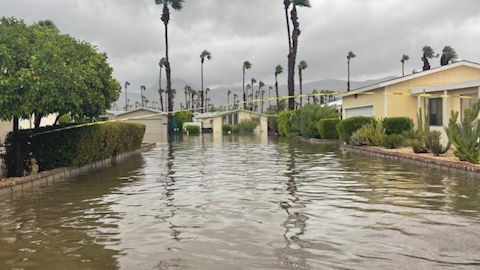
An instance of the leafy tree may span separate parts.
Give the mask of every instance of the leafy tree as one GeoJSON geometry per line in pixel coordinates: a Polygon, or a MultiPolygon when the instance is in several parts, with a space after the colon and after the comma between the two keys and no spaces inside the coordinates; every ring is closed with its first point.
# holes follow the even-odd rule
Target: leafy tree
{"type": "Polygon", "coordinates": [[[408,60],[409,62],[410,57],[408,55],[404,54],[401,59],[402,67],[402,76],[405,76],[405,68],[404,70],[405,64],[408,60]]]}
{"type": "Polygon", "coordinates": [[[159,98],[160,102],[161,111],[164,111],[164,107],[163,94],[165,92],[162,88],[162,69],[165,67],[166,63],[166,58],[164,57],[162,57],[159,62],[159,66],[160,70],[159,75],[159,91],[158,89],[160,100],[159,98]]]}
{"type": "Polygon", "coordinates": [[[350,91],[351,90],[350,85],[350,65],[351,59],[355,58],[356,56],[352,51],[349,51],[348,55],[347,53],[347,64],[348,74],[347,87],[347,91],[350,91]]]}
{"type": "Polygon", "coordinates": [[[204,103],[205,99],[204,94],[204,65],[205,59],[206,59],[210,61],[212,58],[212,56],[210,52],[206,50],[205,50],[201,53],[200,57],[201,61],[201,112],[204,112],[204,103]]]}
{"type": "Polygon", "coordinates": [[[458,57],[456,52],[453,48],[449,46],[445,46],[443,49],[441,59],[441,66],[443,66],[447,65],[454,59],[458,57]]]}
{"type": "MultiPolygon", "coordinates": [[[[280,103],[279,90],[278,79],[278,75],[279,75],[283,73],[283,67],[281,65],[277,65],[275,69],[275,85],[276,95],[277,111],[280,111],[280,103]]],[[[288,20],[287,21],[288,23],[288,20]]]]}
{"type": "Polygon", "coordinates": [[[301,60],[298,66],[299,74],[300,96],[300,107],[304,106],[303,105],[303,96],[302,98],[303,92],[303,72],[307,67],[308,69],[308,65],[306,61],[302,60],[302,62],[301,60]]]}
{"type": "MultiPolygon", "coordinates": [[[[173,133],[173,117],[172,112],[174,107],[173,100],[174,95],[172,90],[171,75],[171,68],[169,58],[169,48],[168,29],[168,25],[170,21],[170,7],[178,11],[182,9],[183,7],[184,0],[155,0],[156,5],[163,5],[163,9],[161,19],[164,24],[165,34],[164,32],[165,38],[165,68],[166,72],[167,82],[166,88],[167,98],[168,122],[167,127],[168,125],[168,131],[169,135],[173,133]]],[[[168,139],[172,138],[170,135],[168,139]]]]}
{"type": "Polygon", "coordinates": [[[435,58],[439,56],[437,55],[436,55],[434,51],[430,46],[426,45],[422,48],[423,55],[421,59],[422,60],[424,64],[423,69],[423,71],[430,70],[431,68],[429,61],[429,59],[435,58]]]}
{"type": "Polygon", "coordinates": [[[247,94],[245,88],[245,78],[246,70],[248,70],[252,68],[252,64],[248,61],[245,61],[243,64],[243,100],[244,104],[243,105],[244,109],[247,109],[247,94]]]}
{"type": "Polygon", "coordinates": [[[289,40],[288,67],[288,94],[290,97],[288,100],[288,106],[290,110],[295,110],[295,98],[293,97],[295,94],[295,72],[296,60],[298,49],[298,39],[301,33],[298,15],[297,6],[302,7],[311,7],[309,0],[283,0],[284,5],[287,24],[287,28],[289,40]],[[291,6],[290,19],[293,27],[293,31],[294,32],[290,33],[290,26],[288,13],[291,6]]]}

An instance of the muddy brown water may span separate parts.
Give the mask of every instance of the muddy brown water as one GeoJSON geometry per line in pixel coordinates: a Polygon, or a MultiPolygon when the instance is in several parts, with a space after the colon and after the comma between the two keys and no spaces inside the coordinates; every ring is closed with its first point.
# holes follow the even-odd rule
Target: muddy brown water
{"type": "Polygon", "coordinates": [[[175,140],[174,145],[160,145],[156,149],[127,159],[110,168],[80,176],[68,181],[39,189],[0,198],[0,269],[334,269],[480,269],[480,180],[425,167],[345,152],[337,145],[321,145],[271,138],[267,140],[254,137],[225,137],[222,143],[215,141],[208,135],[175,140]]]}

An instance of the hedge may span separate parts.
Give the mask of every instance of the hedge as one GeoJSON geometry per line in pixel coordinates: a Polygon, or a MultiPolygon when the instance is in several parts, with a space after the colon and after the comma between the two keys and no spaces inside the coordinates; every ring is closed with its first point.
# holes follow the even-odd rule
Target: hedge
{"type": "Polygon", "coordinates": [[[340,121],[337,125],[337,131],[339,135],[339,138],[347,143],[349,143],[351,137],[353,133],[359,129],[364,125],[374,120],[376,120],[372,117],[356,116],[358,117],[353,117],[340,121]]]}
{"type": "MultiPolygon", "coordinates": [[[[16,138],[18,140],[21,157],[27,167],[30,162],[31,156],[36,157],[41,171],[49,170],[57,168],[76,166],[80,166],[101,160],[109,158],[117,154],[135,150],[141,146],[145,132],[145,126],[140,124],[114,122],[55,131],[58,127],[52,127],[42,128],[35,130],[22,130],[15,135],[13,132],[8,135],[6,141],[6,167],[8,176],[21,176],[16,174],[15,158],[13,142],[16,138]],[[54,132],[44,133],[46,131],[52,131],[54,132]]],[[[23,175],[27,174],[28,169],[25,169],[23,175]]]]}
{"type": "Polygon", "coordinates": [[[339,135],[336,128],[338,124],[341,120],[337,118],[331,118],[327,119],[323,119],[318,121],[316,125],[319,134],[321,139],[338,139],[339,135]]]}
{"type": "Polygon", "coordinates": [[[319,120],[323,119],[332,118],[339,118],[339,114],[335,108],[329,106],[325,106],[314,104],[307,104],[301,108],[296,111],[291,124],[294,130],[298,130],[301,136],[307,138],[320,138],[320,135],[316,126],[319,120]]]}
{"type": "Polygon", "coordinates": [[[187,125],[184,127],[187,134],[192,135],[196,135],[200,134],[200,127],[196,125],[187,125]]]}
{"type": "Polygon", "coordinates": [[[278,118],[278,131],[281,136],[294,136],[296,135],[296,131],[294,131],[292,125],[291,126],[292,121],[292,117],[294,116],[295,111],[290,110],[286,110],[279,113],[278,118]]]}
{"type": "Polygon", "coordinates": [[[404,117],[392,117],[388,118],[383,119],[383,126],[385,129],[387,135],[394,134],[401,134],[405,131],[411,130],[413,127],[413,122],[410,118],[404,117]]]}
{"type": "Polygon", "coordinates": [[[234,126],[233,125],[232,132],[235,133],[246,134],[253,133],[258,124],[256,122],[248,120],[244,120],[238,124],[234,126]]]}

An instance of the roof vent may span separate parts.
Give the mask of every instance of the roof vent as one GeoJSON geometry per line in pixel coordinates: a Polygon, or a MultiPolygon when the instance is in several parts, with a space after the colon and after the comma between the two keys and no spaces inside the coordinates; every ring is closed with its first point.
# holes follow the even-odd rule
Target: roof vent
{"type": "Polygon", "coordinates": [[[454,63],[455,63],[463,61],[463,59],[455,58],[451,60],[453,64],[454,63]]]}
{"type": "Polygon", "coordinates": [[[412,72],[412,74],[416,74],[421,72],[424,70],[418,69],[414,69],[412,72]]]}

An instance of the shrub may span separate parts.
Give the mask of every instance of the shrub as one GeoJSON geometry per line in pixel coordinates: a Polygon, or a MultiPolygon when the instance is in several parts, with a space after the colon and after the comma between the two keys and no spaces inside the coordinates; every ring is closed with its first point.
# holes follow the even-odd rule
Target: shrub
{"type": "Polygon", "coordinates": [[[294,111],[288,110],[279,113],[278,120],[278,131],[281,136],[285,136],[289,137],[290,136],[294,136],[298,135],[297,131],[294,130],[291,124],[292,124],[292,119],[294,115],[294,111]]]}
{"type": "Polygon", "coordinates": [[[383,125],[385,129],[387,135],[394,134],[401,134],[406,131],[411,130],[413,127],[413,122],[410,118],[404,117],[390,117],[392,118],[387,118],[383,119],[383,125]]]}
{"type": "Polygon", "coordinates": [[[316,126],[319,120],[323,119],[332,118],[339,118],[339,114],[335,108],[328,106],[323,106],[315,104],[308,104],[303,107],[295,111],[295,116],[291,119],[292,121],[291,125],[293,126],[294,130],[298,130],[300,135],[307,138],[320,138],[319,132],[316,126]]]}
{"type": "Polygon", "coordinates": [[[450,142],[447,146],[448,147],[443,148],[443,146],[440,142],[441,138],[441,132],[439,131],[430,131],[428,135],[426,140],[428,149],[436,156],[438,156],[445,153],[449,150],[450,146],[450,142]]]}
{"type": "Polygon", "coordinates": [[[402,135],[398,134],[391,134],[389,135],[384,136],[382,143],[382,146],[388,149],[396,149],[404,145],[404,138],[402,135]]]}
{"type": "Polygon", "coordinates": [[[337,125],[337,131],[339,135],[339,138],[347,143],[351,142],[350,141],[350,138],[354,132],[361,128],[362,126],[375,120],[373,117],[367,117],[359,116],[357,117],[353,117],[340,121],[337,125]]]}
{"type": "Polygon", "coordinates": [[[258,124],[259,123],[257,123],[253,121],[245,120],[241,122],[233,127],[232,131],[235,133],[246,134],[253,133],[258,124]]]}
{"type": "Polygon", "coordinates": [[[339,137],[336,127],[341,120],[337,118],[331,118],[329,119],[325,119],[319,120],[316,126],[321,139],[338,139],[339,137]]]}
{"type": "Polygon", "coordinates": [[[478,118],[480,110],[480,103],[476,103],[471,109],[466,109],[464,112],[464,120],[460,123],[457,122],[459,114],[458,112],[452,112],[448,127],[445,129],[450,143],[454,145],[455,149],[454,154],[456,156],[461,160],[476,164],[479,163],[480,149],[480,130],[478,118]]]}
{"type": "Polygon", "coordinates": [[[145,131],[145,125],[119,122],[111,122],[102,124],[53,131],[59,127],[48,127],[35,130],[22,130],[18,134],[10,133],[7,138],[6,144],[7,156],[6,160],[7,176],[17,176],[14,156],[13,141],[18,140],[21,151],[21,157],[25,164],[29,164],[30,153],[36,158],[42,171],[57,168],[75,166],[80,166],[108,158],[117,154],[133,150],[138,149],[141,145],[145,131]]]}
{"type": "Polygon", "coordinates": [[[61,115],[58,119],[58,124],[60,125],[72,123],[73,120],[70,114],[64,114],[66,115],[61,115]]]}
{"type": "Polygon", "coordinates": [[[178,127],[183,127],[183,123],[190,122],[194,121],[193,120],[193,113],[189,111],[179,111],[181,112],[176,112],[174,115],[175,120],[177,123],[178,127]]]}
{"type": "Polygon", "coordinates": [[[354,132],[355,138],[355,144],[367,145],[372,146],[380,146],[385,136],[385,129],[384,129],[381,121],[374,120],[362,126],[361,128],[354,132]]]}
{"type": "Polygon", "coordinates": [[[200,127],[196,125],[186,125],[184,128],[184,129],[188,135],[196,135],[200,134],[200,127]]]}
{"type": "Polygon", "coordinates": [[[227,124],[223,124],[222,129],[224,134],[226,134],[231,133],[233,129],[231,125],[227,124]]]}
{"type": "Polygon", "coordinates": [[[426,148],[423,140],[415,139],[411,140],[410,139],[409,143],[412,148],[413,152],[419,154],[424,153],[428,153],[428,148],[426,148]]]}

